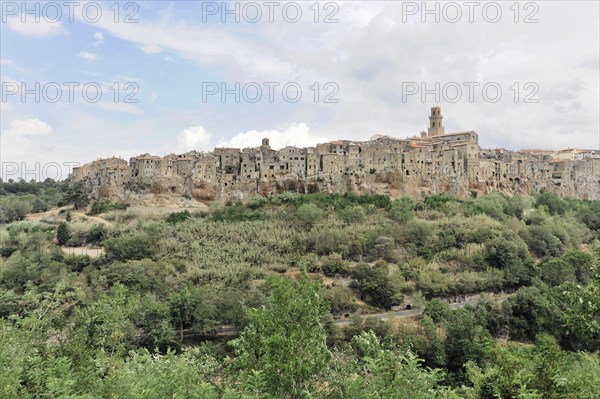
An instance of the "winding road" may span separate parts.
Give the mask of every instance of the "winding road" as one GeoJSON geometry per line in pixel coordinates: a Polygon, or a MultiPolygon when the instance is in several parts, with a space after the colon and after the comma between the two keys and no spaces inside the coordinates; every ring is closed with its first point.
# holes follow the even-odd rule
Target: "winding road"
{"type": "MultiPolygon", "coordinates": [[[[417,309],[393,311],[374,314],[360,314],[363,318],[372,317],[382,320],[392,320],[405,317],[417,316],[424,312],[424,308],[417,308],[417,309]]],[[[456,309],[461,308],[467,305],[476,305],[479,301],[479,297],[476,298],[456,303],[450,303],[449,306],[452,309],[456,309]]],[[[220,336],[228,336],[235,335],[237,331],[235,327],[231,326],[224,326],[217,331],[215,335],[220,336]]],[[[183,332],[184,340],[189,340],[200,335],[195,333],[190,329],[185,329],[183,332]]],[[[345,326],[351,323],[350,317],[336,319],[334,323],[339,326],[345,326]]],[[[492,298],[500,302],[515,294],[506,294],[502,295],[496,295],[492,298]]],[[[181,332],[177,331],[177,335],[181,332]]]]}
{"type": "MultiPolygon", "coordinates": [[[[399,318],[419,315],[424,312],[424,308],[416,308],[418,309],[404,310],[392,311],[383,313],[373,314],[368,314],[362,315],[365,317],[373,317],[382,320],[391,320],[399,318]]],[[[453,309],[461,308],[467,305],[476,305],[479,301],[479,296],[477,298],[460,302],[454,303],[450,303],[449,307],[453,309]]],[[[350,317],[342,319],[337,319],[335,322],[336,325],[345,325],[350,323],[350,317]]],[[[504,295],[494,296],[493,299],[501,302],[505,300],[513,294],[506,294],[504,295]]]]}

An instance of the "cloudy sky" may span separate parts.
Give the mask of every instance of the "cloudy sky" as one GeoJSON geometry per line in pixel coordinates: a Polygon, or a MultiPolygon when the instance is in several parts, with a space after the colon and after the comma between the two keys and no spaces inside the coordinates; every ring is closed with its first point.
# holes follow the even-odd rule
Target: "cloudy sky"
{"type": "Polygon", "coordinates": [[[441,105],[447,132],[476,130],[482,147],[531,148],[600,148],[600,18],[598,1],[504,2],[427,2],[359,2],[189,2],[74,2],[70,9],[61,2],[30,2],[24,11],[22,2],[2,2],[1,47],[1,153],[3,166],[15,162],[31,169],[38,162],[84,162],[113,155],[125,158],[147,152],[160,155],[191,150],[210,150],[215,146],[256,147],[262,137],[270,137],[273,146],[295,145],[306,146],[332,139],[365,140],[378,133],[407,138],[427,128],[430,106],[441,105]]]}

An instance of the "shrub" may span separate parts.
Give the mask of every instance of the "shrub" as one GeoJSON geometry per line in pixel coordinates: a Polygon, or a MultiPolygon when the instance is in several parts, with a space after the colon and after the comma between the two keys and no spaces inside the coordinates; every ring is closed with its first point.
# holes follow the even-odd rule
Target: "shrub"
{"type": "Polygon", "coordinates": [[[362,223],[365,221],[366,217],[365,209],[359,205],[349,206],[342,210],[340,214],[342,219],[345,223],[362,223]]]}
{"type": "Polygon", "coordinates": [[[166,219],[165,220],[166,222],[172,224],[176,224],[182,222],[191,218],[191,213],[187,210],[185,210],[181,212],[176,212],[170,213],[166,219]]]}
{"type": "Polygon", "coordinates": [[[99,224],[94,224],[91,228],[87,233],[86,238],[87,243],[97,244],[103,241],[107,236],[108,232],[106,226],[101,223],[97,223],[99,224]]]}
{"type": "Polygon", "coordinates": [[[447,320],[452,310],[449,305],[441,300],[436,298],[431,300],[426,306],[424,310],[424,314],[430,317],[433,321],[433,322],[437,324],[447,320]]]}
{"type": "Polygon", "coordinates": [[[331,287],[333,288],[323,290],[323,298],[329,303],[331,312],[335,314],[352,313],[356,311],[358,307],[355,301],[355,297],[353,293],[349,288],[345,287],[331,287]]]}
{"type": "Polygon", "coordinates": [[[545,206],[552,215],[560,215],[564,214],[567,208],[567,203],[555,194],[548,192],[542,192],[536,196],[536,200],[535,207],[545,206]]]}
{"type": "Polygon", "coordinates": [[[398,289],[390,281],[388,274],[387,264],[383,262],[373,266],[364,263],[358,265],[352,270],[351,275],[354,280],[350,286],[362,294],[366,301],[376,306],[387,309],[401,302],[401,295],[398,289]]]}
{"type": "Polygon", "coordinates": [[[297,213],[298,221],[302,224],[307,227],[312,227],[317,221],[323,217],[323,211],[315,205],[310,203],[308,204],[303,204],[298,208],[297,213]]]}
{"type": "Polygon", "coordinates": [[[349,272],[349,265],[347,261],[343,260],[339,254],[333,254],[324,259],[321,269],[325,275],[330,277],[336,275],[347,275],[349,272]]]}
{"type": "Polygon", "coordinates": [[[155,240],[150,238],[147,233],[136,232],[121,236],[107,239],[104,244],[106,255],[110,258],[123,261],[128,259],[137,260],[145,258],[151,258],[154,254],[154,244],[155,240]]]}
{"type": "Polygon", "coordinates": [[[541,270],[541,279],[551,286],[557,286],[565,282],[570,281],[575,281],[576,279],[575,271],[572,265],[568,263],[561,259],[555,258],[544,263],[540,266],[541,270]]]}
{"type": "Polygon", "coordinates": [[[404,197],[394,201],[390,204],[389,209],[390,217],[394,220],[398,222],[406,222],[414,217],[414,204],[413,200],[407,197],[404,197]]]}
{"type": "Polygon", "coordinates": [[[104,213],[115,210],[126,210],[129,206],[129,204],[122,202],[95,201],[92,206],[88,214],[90,216],[104,213]]]}
{"type": "Polygon", "coordinates": [[[63,222],[62,222],[58,225],[56,233],[56,238],[59,245],[63,246],[67,244],[71,238],[71,234],[70,229],[67,223],[63,222]]]}

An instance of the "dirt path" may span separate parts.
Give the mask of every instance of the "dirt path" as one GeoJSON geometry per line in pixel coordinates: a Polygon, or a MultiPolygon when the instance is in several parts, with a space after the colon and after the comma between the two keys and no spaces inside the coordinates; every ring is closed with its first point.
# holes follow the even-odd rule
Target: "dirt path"
{"type": "Polygon", "coordinates": [[[86,215],[84,210],[75,210],[70,206],[66,206],[64,207],[51,209],[45,212],[35,213],[30,214],[25,217],[26,220],[34,222],[59,222],[66,221],[67,211],[70,211],[72,220],[74,222],[89,224],[103,224],[107,226],[112,226],[113,223],[100,217],[86,215]]]}

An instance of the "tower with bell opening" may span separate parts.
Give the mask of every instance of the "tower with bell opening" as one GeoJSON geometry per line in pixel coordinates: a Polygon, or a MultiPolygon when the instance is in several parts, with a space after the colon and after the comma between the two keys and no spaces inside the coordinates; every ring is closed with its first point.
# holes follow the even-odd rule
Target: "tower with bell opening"
{"type": "Polygon", "coordinates": [[[441,136],[445,134],[445,131],[442,122],[443,117],[441,113],[441,107],[431,107],[431,114],[429,118],[430,121],[427,136],[430,137],[441,136]]]}

